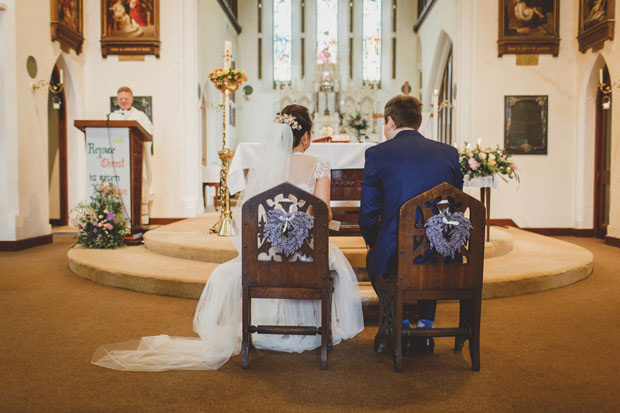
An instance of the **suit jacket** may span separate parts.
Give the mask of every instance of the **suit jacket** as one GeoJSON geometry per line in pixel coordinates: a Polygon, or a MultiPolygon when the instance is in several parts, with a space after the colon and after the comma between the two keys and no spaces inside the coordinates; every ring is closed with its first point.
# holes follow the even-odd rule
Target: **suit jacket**
{"type": "Polygon", "coordinates": [[[415,130],[406,130],[400,132],[392,139],[369,148],[365,151],[365,165],[362,186],[359,219],[360,228],[366,243],[371,249],[367,256],[367,269],[372,280],[376,275],[386,275],[395,270],[400,208],[405,202],[445,181],[461,190],[463,186],[463,177],[459,162],[459,155],[457,149],[446,144],[427,139],[415,130]]]}

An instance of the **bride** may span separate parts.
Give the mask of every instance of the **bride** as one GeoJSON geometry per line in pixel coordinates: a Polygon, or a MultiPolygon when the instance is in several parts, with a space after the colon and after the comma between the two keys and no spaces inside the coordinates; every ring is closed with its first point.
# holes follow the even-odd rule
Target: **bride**
{"type": "MultiPolygon", "coordinates": [[[[167,335],[144,337],[138,341],[106,345],[98,348],[92,358],[93,364],[117,370],[148,371],[217,369],[227,362],[230,357],[240,353],[242,340],[242,298],[241,261],[238,257],[216,267],[208,280],[200,298],[195,314],[193,328],[200,338],[171,337],[167,335]]],[[[330,197],[330,166],[328,161],[304,154],[310,145],[312,122],[307,108],[299,105],[288,105],[276,116],[272,136],[261,144],[256,165],[250,170],[246,187],[234,212],[235,233],[240,234],[238,226],[243,201],[280,183],[288,181],[322,199],[329,205],[330,197]]],[[[336,271],[332,304],[332,343],[337,344],[342,340],[350,338],[362,331],[364,327],[358,281],[351,266],[340,250],[330,240],[329,247],[329,259],[330,269],[336,271]]],[[[252,300],[252,324],[291,325],[320,325],[320,301],[275,299],[252,300]]],[[[252,334],[252,344],[259,349],[293,352],[302,352],[320,347],[320,336],[252,334]]],[[[231,240],[239,252],[240,236],[234,236],[231,240]]]]}

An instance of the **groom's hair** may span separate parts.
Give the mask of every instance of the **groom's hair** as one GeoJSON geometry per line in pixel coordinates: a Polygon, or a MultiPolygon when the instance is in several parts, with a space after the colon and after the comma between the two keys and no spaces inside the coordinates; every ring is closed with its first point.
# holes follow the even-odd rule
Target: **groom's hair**
{"type": "Polygon", "coordinates": [[[416,98],[412,96],[398,95],[389,100],[384,107],[384,120],[387,124],[389,115],[392,118],[395,124],[396,128],[401,128],[405,127],[412,128],[417,130],[421,124],[422,118],[422,103],[416,98]]]}

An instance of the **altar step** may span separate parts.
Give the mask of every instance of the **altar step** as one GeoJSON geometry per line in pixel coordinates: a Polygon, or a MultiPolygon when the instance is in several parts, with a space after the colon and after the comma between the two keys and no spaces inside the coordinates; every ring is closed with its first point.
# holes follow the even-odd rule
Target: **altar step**
{"type": "MultiPolygon", "coordinates": [[[[69,267],[77,275],[105,285],[149,293],[197,299],[210,275],[219,263],[233,258],[236,254],[229,239],[215,236],[209,237],[204,233],[210,226],[202,226],[212,221],[213,216],[203,216],[168,225],[147,233],[144,246],[125,247],[112,250],[99,250],[80,248],[71,249],[68,253],[69,267]],[[213,261],[205,261],[206,257],[213,261]]],[[[496,229],[496,239],[502,238],[493,244],[499,255],[485,259],[483,298],[503,297],[535,292],[565,286],[586,278],[592,273],[593,256],[589,251],[570,243],[513,228],[496,229]]],[[[335,241],[358,272],[365,266],[365,248],[361,239],[354,237],[336,237],[335,241]]],[[[375,305],[378,301],[371,286],[362,273],[360,284],[364,306],[375,305]]]]}

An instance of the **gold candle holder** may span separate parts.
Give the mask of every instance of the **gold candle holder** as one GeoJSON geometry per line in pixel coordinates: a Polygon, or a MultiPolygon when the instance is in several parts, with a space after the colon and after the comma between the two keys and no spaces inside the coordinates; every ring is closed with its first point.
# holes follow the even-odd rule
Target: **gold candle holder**
{"type": "Polygon", "coordinates": [[[224,94],[224,103],[220,105],[222,109],[223,118],[222,122],[223,130],[222,150],[218,152],[222,165],[220,176],[219,194],[221,214],[217,223],[210,229],[210,233],[222,236],[230,236],[234,235],[234,229],[232,223],[232,212],[230,204],[230,195],[227,183],[227,177],[230,165],[234,152],[226,147],[226,105],[229,94],[237,90],[240,82],[236,81],[221,81],[215,83],[216,88],[224,94]]]}

